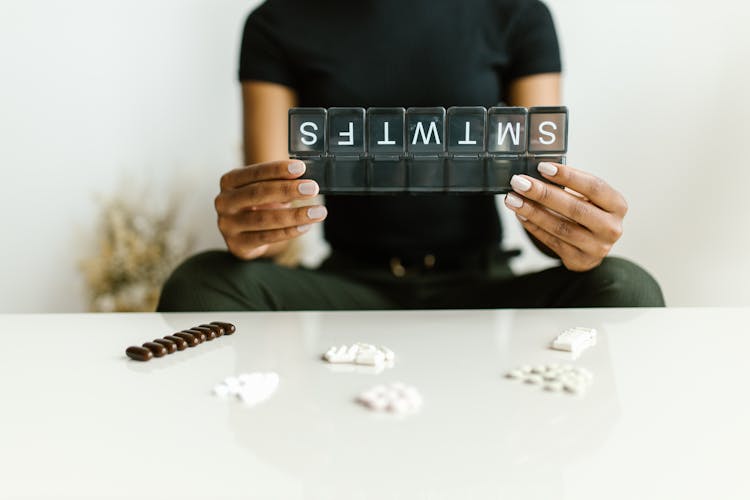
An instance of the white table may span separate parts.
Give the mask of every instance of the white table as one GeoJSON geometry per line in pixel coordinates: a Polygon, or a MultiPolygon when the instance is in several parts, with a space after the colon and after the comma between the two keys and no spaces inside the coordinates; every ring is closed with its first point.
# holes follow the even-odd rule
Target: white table
{"type": "Polygon", "coordinates": [[[687,309],[641,310],[596,310],[172,314],[88,315],[3,315],[0,372],[0,498],[101,498],[458,499],[750,499],[750,309],[687,309]],[[518,365],[567,360],[568,355],[545,347],[561,329],[578,325],[598,328],[600,342],[573,363],[594,372],[594,384],[584,397],[556,394],[502,378],[505,371],[518,365]],[[236,323],[237,333],[146,363],[127,360],[124,349],[213,319],[236,323]],[[379,374],[337,371],[319,359],[328,346],[357,341],[386,344],[398,354],[396,366],[379,374]],[[418,387],[426,401],[420,413],[404,418],[375,414],[352,402],[358,393],[374,384],[400,380],[418,387]],[[253,408],[212,396],[211,388],[230,374],[271,370],[280,373],[280,386],[273,398],[253,408]]]}

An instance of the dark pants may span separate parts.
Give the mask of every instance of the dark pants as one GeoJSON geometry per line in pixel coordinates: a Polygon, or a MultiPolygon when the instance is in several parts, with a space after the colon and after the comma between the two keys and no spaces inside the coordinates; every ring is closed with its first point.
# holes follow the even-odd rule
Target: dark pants
{"type": "Polygon", "coordinates": [[[430,270],[422,269],[398,278],[387,265],[364,264],[339,255],[332,256],[317,270],[281,267],[269,260],[241,261],[225,251],[209,251],[191,257],[177,268],[164,285],[157,311],[217,311],[421,309],[603,307],[664,307],[664,300],[659,286],[650,274],[635,264],[621,258],[609,257],[598,267],[586,272],[572,272],[561,266],[528,275],[514,276],[502,254],[490,256],[483,264],[442,270],[439,265],[430,270]]]}

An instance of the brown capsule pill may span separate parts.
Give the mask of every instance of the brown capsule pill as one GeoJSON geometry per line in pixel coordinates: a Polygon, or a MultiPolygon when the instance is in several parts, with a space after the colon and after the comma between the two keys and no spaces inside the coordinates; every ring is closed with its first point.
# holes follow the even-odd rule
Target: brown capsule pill
{"type": "Polygon", "coordinates": [[[150,360],[153,356],[152,351],[144,347],[135,346],[131,346],[126,349],[126,355],[132,359],[139,361],[146,361],[150,360]]]}
{"type": "Polygon", "coordinates": [[[192,335],[198,339],[199,343],[206,342],[207,338],[206,334],[200,331],[192,329],[186,329],[188,330],[183,330],[183,332],[188,333],[192,335]]]}
{"type": "Polygon", "coordinates": [[[189,347],[193,347],[197,346],[200,342],[196,337],[189,333],[181,332],[177,332],[179,333],[172,334],[176,337],[178,337],[186,341],[189,347]]]}
{"type": "Polygon", "coordinates": [[[215,321],[214,321],[210,323],[216,325],[223,327],[224,331],[225,336],[226,335],[230,335],[234,333],[235,333],[236,329],[234,325],[230,323],[215,321]]]}
{"type": "Polygon", "coordinates": [[[166,339],[154,339],[153,342],[159,344],[163,346],[167,349],[167,353],[170,354],[176,352],[177,348],[177,347],[176,343],[170,340],[166,339]]]}
{"type": "Polygon", "coordinates": [[[216,337],[219,337],[224,335],[224,330],[221,326],[212,324],[201,324],[203,325],[198,325],[202,328],[207,328],[211,329],[214,333],[216,337]]]}
{"type": "Polygon", "coordinates": [[[188,342],[184,339],[177,337],[173,335],[169,335],[164,337],[164,339],[171,341],[176,345],[177,350],[181,350],[179,351],[185,350],[188,346],[188,342]]]}
{"type": "Polygon", "coordinates": [[[150,350],[155,357],[161,357],[167,355],[167,351],[166,347],[154,342],[146,342],[142,346],[150,350]]]}
{"type": "Polygon", "coordinates": [[[206,336],[206,340],[212,340],[216,338],[216,334],[213,329],[199,326],[191,328],[191,330],[193,330],[203,332],[206,336]]]}

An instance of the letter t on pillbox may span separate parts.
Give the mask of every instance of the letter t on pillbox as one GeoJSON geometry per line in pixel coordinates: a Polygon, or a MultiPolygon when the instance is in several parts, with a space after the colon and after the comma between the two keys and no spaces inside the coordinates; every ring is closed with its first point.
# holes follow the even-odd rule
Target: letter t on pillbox
{"type": "Polygon", "coordinates": [[[326,150],[326,139],[327,111],[323,108],[291,108],[288,113],[289,119],[288,141],[290,158],[298,158],[304,161],[306,168],[303,178],[315,180],[323,191],[327,188],[326,169],[326,161],[324,157],[326,150]]]}
{"type": "Polygon", "coordinates": [[[484,158],[480,156],[485,151],[485,129],[487,112],[484,107],[450,107],[447,112],[447,149],[449,154],[447,174],[449,191],[464,192],[482,192],[485,186],[484,158]]]}
{"type": "Polygon", "coordinates": [[[367,161],[364,157],[365,151],[365,108],[358,108],[333,107],[328,109],[328,154],[336,158],[329,166],[328,175],[329,191],[334,192],[361,192],[367,190],[367,178],[366,173],[367,161]]]}
{"type": "Polygon", "coordinates": [[[370,159],[370,184],[372,190],[384,192],[404,192],[407,185],[407,176],[406,161],[403,157],[405,153],[405,108],[385,108],[375,107],[367,109],[367,148],[370,159]]]}

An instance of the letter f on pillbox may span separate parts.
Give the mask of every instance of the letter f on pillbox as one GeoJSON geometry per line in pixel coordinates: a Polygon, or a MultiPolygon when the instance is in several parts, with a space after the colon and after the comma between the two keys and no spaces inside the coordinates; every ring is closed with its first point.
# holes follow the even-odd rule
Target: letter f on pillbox
{"type": "Polygon", "coordinates": [[[445,151],[445,109],[440,107],[428,108],[420,108],[409,108],[407,111],[407,150],[411,153],[419,154],[436,155],[445,151]]]}
{"type": "Polygon", "coordinates": [[[566,153],[567,147],[568,112],[566,107],[535,107],[529,109],[528,153],[533,154],[561,154],[566,153]]]}
{"type": "Polygon", "coordinates": [[[357,156],[365,152],[365,140],[364,136],[365,126],[365,112],[364,108],[351,108],[336,107],[328,109],[328,151],[337,155],[352,156],[357,156]]]}
{"type": "Polygon", "coordinates": [[[322,156],[326,151],[325,136],[326,138],[326,109],[322,108],[293,108],[289,110],[289,154],[294,157],[315,156],[322,156]]]}

